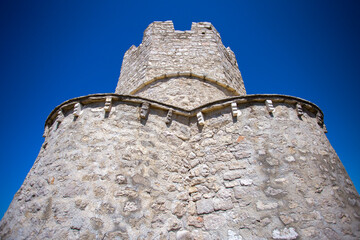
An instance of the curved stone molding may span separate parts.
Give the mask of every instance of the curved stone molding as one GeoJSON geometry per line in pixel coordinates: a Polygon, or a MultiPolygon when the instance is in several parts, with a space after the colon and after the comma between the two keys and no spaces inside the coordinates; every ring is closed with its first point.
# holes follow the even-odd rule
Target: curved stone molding
{"type": "Polygon", "coordinates": [[[271,110],[274,111],[276,107],[272,104],[278,104],[285,103],[293,105],[294,111],[297,111],[297,105],[301,103],[304,109],[313,114],[316,118],[320,126],[323,127],[323,114],[320,108],[316,105],[306,100],[292,96],[273,94],[258,94],[226,98],[202,105],[191,110],[187,110],[179,107],[158,102],[153,100],[131,95],[123,95],[111,93],[106,94],[95,94],[79,97],[66,101],[55,108],[50,114],[45,122],[45,126],[51,126],[58,115],[61,122],[64,116],[63,111],[73,110],[76,103],[81,103],[83,108],[92,103],[101,102],[105,102],[110,99],[112,104],[129,103],[135,103],[141,105],[140,117],[145,118],[149,112],[150,104],[151,108],[162,109],[167,111],[172,110],[171,115],[179,115],[187,117],[195,117],[198,112],[206,113],[218,110],[219,109],[229,108],[234,110],[231,105],[233,103],[237,104],[238,111],[256,104],[262,103],[268,110],[268,101],[270,101],[272,106],[271,110]]]}
{"type": "Polygon", "coordinates": [[[145,82],[129,93],[132,95],[135,95],[141,90],[145,87],[157,81],[168,78],[181,77],[194,77],[207,82],[213,83],[231,92],[235,95],[240,95],[235,89],[230,86],[208,76],[204,74],[198,74],[190,71],[188,72],[173,72],[157,76],[146,82],[145,82]]]}

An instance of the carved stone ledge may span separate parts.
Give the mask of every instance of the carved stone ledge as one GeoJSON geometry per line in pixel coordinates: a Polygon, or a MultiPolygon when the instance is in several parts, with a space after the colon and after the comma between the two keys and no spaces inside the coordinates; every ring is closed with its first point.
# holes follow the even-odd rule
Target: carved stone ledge
{"type": "MultiPolygon", "coordinates": [[[[285,95],[267,94],[260,94],[241,96],[226,98],[202,105],[191,110],[187,110],[174,106],[138,96],[114,94],[115,93],[110,93],[106,94],[94,94],[80,97],[68,100],[58,106],[51,112],[44,124],[50,127],[53,123],[59,120],[62,121],[61,117],[65,112],[73,110],[74,112],[74,105],[81,102],[81,106],[99,102],[104,102],[104,98],[110,97],[112,99],[111,103],[114,104],[114,102],[142,104],[142,105],[146,102],[153,108],[160,109],[166,111],[172,110],[172,114],[180,115],[186,117],[196,117],[199,112],[205,113],[209,113],[218,109],[231,107],[231,103],[236,103],[238,107],[242,105],[250,106],[252,104],[263,103],[267,100],[271,100],[272,103],[276,102],[277,103],[287,104],[289,103],[294,104],[298,103],[301,104],[302,109],[312,113],[317,117],[319,125],[322,126],[323,122],[323,115],[321,109],[313,103],[300,98],[285,95]],[[61,114],[58,113],[61,109],[61,114]]],[[[147,116],[148,111],[142,110],[147,114],[141,116],[147,116]]],[[[143,107],[146,108],[146,103],[143,107]]],[[[239,109],[238,114],[239,116],[239,109]]]]}

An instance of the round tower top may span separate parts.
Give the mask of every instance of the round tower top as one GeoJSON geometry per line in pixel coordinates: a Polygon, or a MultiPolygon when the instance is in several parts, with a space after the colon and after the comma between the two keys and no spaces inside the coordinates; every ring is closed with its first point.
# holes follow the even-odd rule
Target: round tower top
{"type": "MultiPolygon", "coordinates": [[[[182,107],[192,107],[229,96],[246,95],[244,84],[240,73],[234,53],[229,48],[225,48],[221,41],[220,35],[211,23],[207,22],[192,23],[191,30],[185,31],[181,31],[175,30],[172,21],[166,21],[164,22],[154,22],[149,25],[144,32],[142,43],[137,47],[131,46],[124,56],[121,72],[115,93],[138,95],[160,101],[167,101],[171,95],[181,95],[181,91],[186,91],[187,99],[178,105],[182,107]],[[203,101],[194,99],[200,92],[202,95],[203,101]],[[207,88],[206,92],[201,93],[203,87],[207,88]],[[213,92],[208,90],[213,88],[213,92]]],[[[179,99],[173,99],[172,104],[179,103],[179,99]]]]}

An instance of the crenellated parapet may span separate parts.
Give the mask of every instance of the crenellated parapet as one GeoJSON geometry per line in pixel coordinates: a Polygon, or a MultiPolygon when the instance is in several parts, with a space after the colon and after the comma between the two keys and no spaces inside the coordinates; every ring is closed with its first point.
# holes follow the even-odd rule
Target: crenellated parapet
{"type": "MultiPolygon", "coordinates": [[[[133,46],[125,53],[118,84],[115,92],[121,94],[132,94],[141,96],[147,89],[143,88],[148,86],[156,80],[161,79],[165,81],[177,81],[171,86],[177,86],[182,84],[187,85],[186,80],[191,79],[191,76],[185,73],[191,73],[193,76],[192,80],[209,80],[224,92],[222,96],[215,96],[210,92],[207,93],[212,101],[229,96],[246,95],[244,84],[234,54],[229,48],[224,48],[219,34],[211,23],[204,22],[192,24],[191,30],[187,31],[179,31],[175,30],[172,21],[165,22],[154,22],[145,30],[142,43],[137,47],[133,46]]],[[[152,87],[151,92],[155,97],[156,100],[167,95],[167,93],[152,87]]],[[[201,89],[202,85],[195,88],[201,89]]]]}

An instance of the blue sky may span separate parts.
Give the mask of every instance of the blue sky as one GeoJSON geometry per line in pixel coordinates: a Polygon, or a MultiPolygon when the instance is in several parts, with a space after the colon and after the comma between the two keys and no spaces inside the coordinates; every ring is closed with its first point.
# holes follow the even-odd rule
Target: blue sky
{"type": "Polygon", "coordinates": [[[248,94],[265,93],[276,93],[296,96],[314,102],[324,111],[329,140],[339,156],[356,187],[360,190],[360,164],[359,157],[360,139],[359,112],[360,40],[360,1],[279,1],[154,1],[95,1],[91,0],[61,1],[46,0],[36,1],[2,0],[0,4],[1,34],[0,43],[0,98],[2,105],[0,124],[0,218],[4,214],[14,195],[21,185],[34,162],[43,141],[42,135],[45,120],[52,109],[64,101],[74,97],[96,93],[106,93],[115,91],[124,52],[133,44],[137,46],[141,43],[143,31],[153,21],[173,20],[176,30],[190,30],[191,22],[210,21],[220,33],[225,46],[230,46],[236,55],[248,94]]]}

